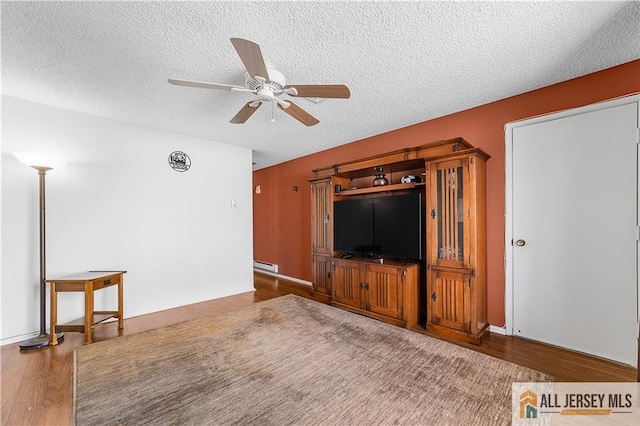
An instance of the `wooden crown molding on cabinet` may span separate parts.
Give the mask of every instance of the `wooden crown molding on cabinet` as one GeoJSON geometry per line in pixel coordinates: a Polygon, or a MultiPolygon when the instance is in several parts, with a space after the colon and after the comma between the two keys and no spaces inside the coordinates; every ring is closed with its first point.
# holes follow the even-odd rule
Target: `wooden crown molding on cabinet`
{"type": "Polygon", "coordinates": [[[355,171],[364,170],[378,166],[382,166],[386,165],[414,159],[425,159],[432,158],[439,155],[445,155],[452,152],[473,148],[473,146],[461,137],[448,140],[442,140],[411,148],[406,148],[394,151],[361,159],[350,161],[312,170],[315,178],[323,178],[355,171]]]}

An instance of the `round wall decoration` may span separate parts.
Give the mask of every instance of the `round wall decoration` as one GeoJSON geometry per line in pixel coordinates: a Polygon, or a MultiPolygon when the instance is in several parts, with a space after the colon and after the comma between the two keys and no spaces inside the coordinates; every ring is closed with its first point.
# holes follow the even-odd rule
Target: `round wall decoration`
{"type": "Polygon", "coordinates": [[[191,161],[189,156],[185,153],[181,151],[173,151],[169,156],[168,161],[170,166],[176,171],[180,172],[184,172],[188,170],[191,165],[191,161]]]}

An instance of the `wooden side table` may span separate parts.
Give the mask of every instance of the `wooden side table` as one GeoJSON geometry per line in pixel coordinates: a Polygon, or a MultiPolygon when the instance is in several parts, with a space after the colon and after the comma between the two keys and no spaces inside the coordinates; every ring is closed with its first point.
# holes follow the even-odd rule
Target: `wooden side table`
{"type": "Polygon", "coordinates": [[[45,280],[51,285],[50,294],[50,316],[51,338],[50,345],[58,345],[57,332],[80,332],[85,334],[84,344],[92,344],[92,326],[111,318],[118,318],[118,329],[124,329],[123,310],[123,274],[128,271],[89,271],[82,273],[45,280]],[[85,316],[66,324],[57,325],[57,298],[59,292],[84,292],[85,308],[84,306],[85,316]],[[118,285],[118,306],[117,311],[94,311],[94,291],[109,287],[114,285],[118,285]]]}

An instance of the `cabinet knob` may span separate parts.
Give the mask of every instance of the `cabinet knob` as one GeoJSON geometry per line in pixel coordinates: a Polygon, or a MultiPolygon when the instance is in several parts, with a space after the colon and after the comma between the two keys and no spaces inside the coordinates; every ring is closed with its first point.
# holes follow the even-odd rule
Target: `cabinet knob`
{"type": "Polygon", "coordinates": [[[520,247],[521,247],[525,246],[526,242],[526,241],[522,239],[518,239],[516,242],[516,245],[520,247]]]}
{"type": "Polygon", "coordinates": [[[437,297],[436,292],[432,292],[431,298],[433,299],[431,300],[435,302],[437,299],[437,297]]]}

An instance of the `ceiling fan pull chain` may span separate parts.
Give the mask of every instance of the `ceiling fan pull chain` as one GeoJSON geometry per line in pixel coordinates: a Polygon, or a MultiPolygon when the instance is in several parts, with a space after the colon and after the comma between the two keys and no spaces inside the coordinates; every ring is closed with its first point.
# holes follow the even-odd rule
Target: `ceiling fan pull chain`
{"type": "Polygon", "coordinates": [[[272,108],[271,114],[272,116],[270,121],[273,123],[274,121],[275,123],[275,112],[274,114],[275,108],[275,102],[271,102],[272,108]]]}

